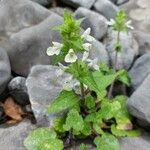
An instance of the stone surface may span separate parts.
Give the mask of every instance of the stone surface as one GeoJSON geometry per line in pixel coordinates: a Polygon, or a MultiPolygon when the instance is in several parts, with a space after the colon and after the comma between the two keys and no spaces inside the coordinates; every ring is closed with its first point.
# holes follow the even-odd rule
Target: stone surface
{"type": "Polygon", "coordinates": [[[27,79],[26,84],[33,112],[37,121],[37,124],[40,125],[45,125],[43,126],[49,125],[55,116],[51,115],[49,115],[46,111],[47,106],[58,96],[68,75],[64,74],[61,76],[57,77],[57,71],[59,68],[55,66],[45,65],[37,65],[32,68],[30,73],[27,79]]]}
{"type": "Polygon", "coordinates": [[[50,6],[52,4],[53,0],[31,0],[38,3],[44,6],[50,6]]]}
{"type": "Polygon", "coordinates": [[[92,47],[90,51],[89,56],[90,59],[94,59],[97,58],[100,63],[104,63],[108,64],[109,63],[109,59],[107,51],[104,45],[100,42],[96,40],[95,39],[92,43],[91,41],[92,47]]]}
{"type": "Polygon", "coordinates": [[[150,134],[146,133],[143,133],[143,135],[139,137],[128,137],[120,139],[121,150],[149,150],[150,148],[150,134]]]}
{"type": "Polygon", "coordinates": [[[76,8],[80,6],[82,6],[87,8],[91,8],[95,1],[96,0],[61,0],[63,3],[64,1],[64,3],[76,8]]]}
{"type": "Polygon", "coordinates": [[[17,103],[23,106],[29,104],[29,102],[30,104],[29,99],[26,86],[25,84],[26,82],[26,78],[22,77],[16,77],[14,78],[10,81],[8,85],[9,93],[14,99],[17,103]]]}
{"type": "Polygon", "coordinates": [[[9,59],[7,54],[5,50],[1,48],[0,49],[0,94],[4,91],[11,77],[11,71],[9,59]]]}
{"type": "Polygon", "coordinates": [[[141,85],[144,80],[150,73],[150,53],[147,53],[145,54],[136,60],[133,66],[129,72],[130,77],[131,77],[132,86],[135,90],[136,89],[141,85]]]}
{"type": "Polygon", "coordinates": [[[144,121],[150,124],[150,110],[149,112],[150,104],[150,94],[149,90],[150,86],[150,73],[147,77],[139,87],[131,96],[128,101],[128,107],[131,114],[140,120],[144,121]]]}
{"type": "Polygon", "coordinates": [[[23,76],[27,76],[32,66],[38,64],[50,64],[50,61],[51,59],[46,53],[47,48],[52,44],[52,41],[59,41],[60,38],[59,33],[58,31],[54,31],[53,28],[54,27],[58,25],[62,24],[62,17],[58,16],[57,14],[51,13],[51,15],[45,20],[39,24],[29,28],[24,29],[17,33],[12,35],[9,40],[9,45],[8,43],[6,49],[8,52],[12,69],[16,74],[23,76]]]}
{"type": "Polygon", "coordinates": [[[121,5],[121,9],[125,9],[129,16],[132,20],[135,28],[134,33],[135,31],[135,36],[140,44],[139,44],[141,52],[142,53],[150,50],[150,43],[148,39],[149,38],[150,30],[150,1],[148,0],[130,0],[129,2],[124,4],[125,5],[121,5]]]}
{"type": "Polygon", "coordinates": [[[114,18],[119,9],[118,8],[117,6],[110,1],[108,0],[97,0],[95,4],[94,5],[95,10],[102,14],[104,16],[109,20],[109,19],[114,18]]]}
{"type": "Polygon", "coordinates": [[[96,38],[99,39],[104,38],[102,37],[106,34],[107,30],[107,19],[98,13],[95,12],[82,7],[78,8],[75,12],[75,16],[77,19],[81,18],[85,18],[82,23],[81,26],[85,31],[89,26],[91,29],[91,35],[96,38]]]}
{"type": "Polygon", "coordinates": [[[4,39],[8,37],[12,34],[21,30],[21,29],[29,27],[37,24],[46,18],[50,15],[50,11],[36,3],[28,0],[1,0],[0,3],[0,40],[4,39]]]}
{"type": "Polygon", "coordinates": [[[121,5],[129,1],[130,0],[117,0],[116,4],[119,5],[121,5]]]}
{"type": "MultiPolygon", "coordinates": [[[[120,37],[122,45],[122,50],[119,54],[118,52],[118,62],[117,67],[118,69],[121,68],[129,69],[131,66],[135,57],[138,55],[138,45],[137,43],[130,32],[127,34],[126,32],[122,32],[120,35],[120,37]]],[[[108,35],[105,42],[106,46],[106,48],[108,52],[110,59],[111,65],[115,63],[115,55],[114,44],[116,44],[117,38],[117,33],[115,31],[109,30],[108,35]]]]}
{"type": "Polygon", "coordinates": [[[24,148],[23,143],[24,140],[27,136],[31,130],[35,128],[34,125],[31,124],[28,120],[24,120],[24,121],[18,124],[11,127],[2,128],[4,127],[0,126],[0,144],[1,148],[0,149],[7,150],[25,150],[25,146],[24,148]]]}

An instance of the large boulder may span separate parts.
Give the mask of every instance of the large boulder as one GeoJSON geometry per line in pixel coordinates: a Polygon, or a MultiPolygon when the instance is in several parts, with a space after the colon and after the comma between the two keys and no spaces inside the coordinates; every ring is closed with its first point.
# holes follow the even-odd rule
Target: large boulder
{"type": "Polygon", "coordinates": [[[59,16],[59,15],[52,13],[51,14],[49,17],[39,24],[29,28],[24,29],[17,33],[12,35],[9,40],[9,43],[6,48],[8,52],[9,58],[10,56],[10,61],[12,69],[16,74],[23,76],[27,76],[32,66],[38,64],[50,64],[51,60],[50,57],[48,57],[46,53],[46,49],[52,44],[52,41],[59,41],[60,37],[58,31],[53,30],[53,27],[60,25],[63,22],[62,17],[59,16]]]}
{"type": "Polygon", "coordinates": [[[61,0],[63,3],[64,1],[64,3],[76,8],[80,6],[88,8],[91,8],[93,5],[95,1],[96,0],[61,0]]]}
{"type": "Polygon", "coordinates": [[[98,39],[104,38],[102,37],[106,34],[107,30],[107,19],[103,16],[98,13],[95,12],[82,7],[78,8],[75,12],[75,16],[78,20],[80,18],[84,18],[84,19],[81,25],[81,26],[83,29],[87,29],[89,26],[91,29],[91,35],[98,39]]]}
{"type": "Polygon", "coordinates": [[[8,37],[12,34],[19,31],[24,28],[25,28],[38,24],[50,15],[50,11],[36,3],[29,0],[3,0],[1,1],[0,2],[0,37],[8,37]]]}
{"type": "Polygon", "coordinates": [[[37,124],[40,125],[46,126],[50,125],[53,120],[53,116],[54,117],[56,116],[49,115],[46,110],[47,106],[57,97],[62,89],[63,85],[65,81],[68,76],[67,74],[63,74],[62,76],[57,76],[57,72],[59,68],[55,66],[45,65],[37,65],[32,68],[30,73],[27,79],[26,84],[33,112],[37,121],[37,124]]]}
{"type": "Polygon", "coordinates": [[[147,122],[149,125],[150,128],[150,110],[149,112],[150,104],[150,88],[149,90],[150,86],[150,74],[149,74],[142,84],[139,87],[131,96],[128,101],[128,106],[130,113],[141,121],[141,124],[143,121],[143,123],[147,122]]]}
{"type": "Polygon", "coordinates": [[[5,50],[1,48],[0,49],[0,94],[4,91],[11,77],[11,71],[9,59],[7,54],[5,50]]]}
{"type": "MultiPolygon", "coordinates": [[[[121,34],[120,32],[120,36],[122,47],[122,51],[118,53],[118,56],[117,61],[118,59],[117,69],[126,68],[124,69],[129,69],[131,66],[135,57],[138,55],[138,45],[133,36],[129,31],[128,35],[126,32],[122,32],[121,34]]],[[[116,53],[114,49],[114,45],[116,44],[117,38],[117,32],[112,30],[109,30],[108,35],[105,41],[106,47],[107,50],[110,58],[110,62],[112,66],[113,65],[115,64],[115,53],[116,53]]]]}
{"type": "Polygon", "coordinates": [[[23,143],[24,140],[27,136],[31,130],[35,128],[35,126],[31,124],[29,120],[24,120],[24,121],[14,126],[5,128],[4,129],[1,125],[0,128],[0,141],[1,149],[6,150],[25,150],[25,146],[24,148],[23,143]]]}
{"type": "Polygon", "coordinates": [[[150,53],[147,53],[145,54],[136,60],[133,66],[129,72],[130,78],[131,76],[131,81],[133,89],[137,89],[142,83],[146,77],[150,74],[150,53]]]}
{"type": "Polygon", "coordinates": [[[94,9],[100,13],[108,19],[108,20],[115,17],[117,12],[118,12],[119,8],[114,4],[110,1],[108,0],[97,0],[95,4],[94,5],[94,9]]]}

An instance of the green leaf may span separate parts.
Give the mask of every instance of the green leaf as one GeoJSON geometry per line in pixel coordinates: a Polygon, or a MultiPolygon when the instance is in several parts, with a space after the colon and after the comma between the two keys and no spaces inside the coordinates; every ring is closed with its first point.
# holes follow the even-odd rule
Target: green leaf
{"type": "Polygon", "coordinates": [[[119,142],[118,141],[116,137],[110,134],[106,133],[107,134],[103,134],[100,138],[100,136],[97,136],[94,141],[95,145],[97,146],[96,150],[120,150],[119,142]]]}
{"type": "Polygon", "coordinates": [[[140,130],[123,130],[117,129],[115,125],[112,125],[111,127],[111,131],[113,135],[120,137],[126,137],[124,136],[132,137],[136,137],[141,135],[141,134],[140,130]]]}
{"type": "Polygon", "coordinates": [[[65,120],[67,119],[64,118],[58,118],[53,121],[53,126],[55,130],[56,131],[61,133],[65,132],[63,128],[64,123],[65,125],[65,120]]]}
{"type": "Polygon", "coordinates": [[[76,109],[72,109],[72,111],[71,109],[67,115],[66,121],[65,125],[63,125],[64,130],[67,131],[71,130],[72,129],[76,131],[74,132],[78,131],[82,131],[84,127],[84,121],[82,117],[76,109]]]}
{"type": "Polygon", "coordinates": [[[93,124],[93,128],[97,134],[101,135],[105,133],[104,132],[101,128],[99,124],[95,123],[93,124]]]}
{"type": "Polygon", "coordinates": [[[123,69],[117,72],[118,75],[117,80],[118,80],[128,86],[130,86],[130,79],[127,71],[123,69]]]}
{"type": "Polygon", "coordinates": [[[64,148],[63,143],[61,140],[57,139],[49,139],[51,140],[47,140],[42,143],[40,143],[37,150],[63,150],[63,146],[64,148]]]}
{"type": "Polygon", "coordinates": [[[88,150],[85,144],[82,143],[79,148],[79,150],[88,150]]]}
{"type": "Polygon", "coordinates": [[[56,134],[52,129],[48,128],[39,128],[31,132],[25,140],[24,142],[24,146],[25,146],[27,150],[38,150],[38,145],[43,143],[45,141],[53,139],[56,139],[56,134]]]}
{"type": "Polygon", "coordinates": [[[95,102],[93,97],[92,96],[89,96],[85,97],[85,106],[89,109],[93,108],[94,106],[95,108],[95,102]]]}
{"type": "Polygon", "coordinates": [[[79,101],[79,97],[72,91],[62,91],[59,95],[48,107],[48,113],[57,113],[63,111],[72,107],[78,103],[79,101]]]}
{"type": "Polygon", "coordinates": [[[117,128],[119,129],[126,130],[132,129],[132,126],[131,117],[127,109],[127,97],[125,96],[119,96],[115,97],[113,101],[115,102],[115,101],[120,103],[121,107],[117,114],[114,116],[116,120],[117,124],[117,128]]]}
{"type": "Polygon", "coordinates": [[[85,122],[97,122],[96,115],[96,113],[92,113],[88,115],[85,117],[85,122]]]}
{"type": "Polygon", "coordinates": [[[91,126],[89,123],[85,122],[84,123],[84,127],[82,131],[80,132],[84,135],[87,136],[91,135],[92,131],[91,126]]]}

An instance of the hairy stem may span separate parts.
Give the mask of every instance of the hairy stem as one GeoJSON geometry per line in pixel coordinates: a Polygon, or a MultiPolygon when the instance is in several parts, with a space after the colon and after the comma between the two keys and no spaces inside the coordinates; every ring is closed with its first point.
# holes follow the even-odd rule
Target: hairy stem
{"type": "MultiPolygon", "coordinates": [[[[117,57],[118,59],[118,51],[119,50],[115,49],[115,60],[113,68],[114,72],[115,73],[116,73],[118,60],[117,57]]],[[[115,80],[114,80],[111,85],[109,89],[108,96],[109,99],[112,99],[113,96],[112,95],[115,83],[115,80]]],[[[118,31],[117,38],[117,43],[119,46],[120,40],[120,31],[118,31]]]]}
{"type": "Polygon", "coordinates": [[[81,98],[83,101],[85,96],[84,93],[84,87],[83,83],[80,83],[81,93],[81,98]]]}

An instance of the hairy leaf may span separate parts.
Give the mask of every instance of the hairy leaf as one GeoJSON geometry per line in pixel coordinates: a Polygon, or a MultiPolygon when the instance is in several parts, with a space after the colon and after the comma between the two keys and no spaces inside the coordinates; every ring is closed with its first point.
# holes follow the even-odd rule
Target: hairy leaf
{"type": "Polygon", "coordinates": [[[57,113],[72,107],[78,103],[79,101],[79,97],[72,91],[62,91],[59,95],[53,102],[54,103],[51,103],[48,107],[48,113],[57,113]]]}
{"type": "Polygon", "coordinates": [[[56,139],[56,134],[52,129],[48,128],[39,128],[31,132],[25,140],[24,142],[24,146],[25,146],[27,150],[38,150],[38,146],[44,142],[45,141],[53,139],[56,139]]]}
{"type": "Polygon", "coordinates": [[[96,150],[120,150],[119,142],[118,141],[116,137],[110,134],[106,133],[101,136],[102,137],[99,136],[95,138],[94,142],[97,147],[96,150]]]}

